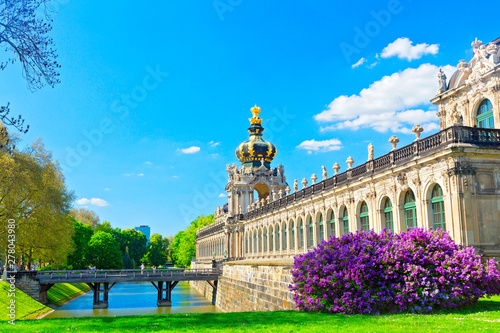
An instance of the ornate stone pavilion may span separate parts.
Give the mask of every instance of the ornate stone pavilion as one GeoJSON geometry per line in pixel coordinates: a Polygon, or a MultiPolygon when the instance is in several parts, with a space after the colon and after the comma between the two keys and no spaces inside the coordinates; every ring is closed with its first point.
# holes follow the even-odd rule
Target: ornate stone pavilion
{"type": "Polygon", "coordinates": [[[473,246],[486,257],[500,257],[500,38],[486,45],[476,39],[472,44],[475,54],[470,62],[460,60],[457,70],[448,82],[443,72],[438,72],[439,90],[431,102],[438,106],[441,131],[425,138],[419,138],[423,128],[416,124],[413,130],[417,139],[411,144],[397,149],[398,137],[390,137],[393,150],[375,159],[372,145],[368,149],[368,161],[355,167],[352,157],[347,158],[347,170],[341,173],[338,162],[333,165],[334,175],[329,177],[324,166],[321,180],[313,174],[310,181],[303,179],[301,189],[295,179],[292,193],[286,181],[283,166],[270,167],[276,152],[276,146],[262,140],[263,129],[258,107],[251,108],[253,116],[250,120],[250,139],[237,147],[236,155],[242,164],[239,168],[234,164],[227,167],[229,178],[226,188],[228,195],[228,205],[215,210],[215,222],[197,232],[197,262],[210,261],[215,253],[216,260],[225,257],[229,260],[290,258],[298,254],[306,252],[323,240],[350,232],[373,229],[379,233],[384,227],[397,233],[413,227],[441,228],[449,232],[453,239],[462,244],[473,246]]]}

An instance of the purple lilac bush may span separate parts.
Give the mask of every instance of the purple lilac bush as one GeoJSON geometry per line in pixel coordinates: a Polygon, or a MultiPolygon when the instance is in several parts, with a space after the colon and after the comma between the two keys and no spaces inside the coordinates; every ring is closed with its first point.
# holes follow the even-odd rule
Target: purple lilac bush
{"type": "Polygon", "coordinates": [[[480,255],[476,254],[473,248],[457,245],[445,231],[437,230],[412,229],[406,232],[395,234],[385,230],[379,235],[373,231],[353,233],[324,241],[309,253],[296,257],[292,271],[293,281],[290,287],[295,293],[294,300],[299,310],[351,314],[377,314],[389,312],[429,312],[436,309],[451,308],[475,304],[480,297],[500,294],[500,274],[494,259],[482,264],[480,255]]]}

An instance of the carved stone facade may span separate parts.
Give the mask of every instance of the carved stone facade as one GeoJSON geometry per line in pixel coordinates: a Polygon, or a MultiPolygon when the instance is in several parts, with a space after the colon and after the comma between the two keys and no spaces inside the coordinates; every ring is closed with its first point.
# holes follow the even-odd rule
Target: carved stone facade
{"type": "Polygon", "coordinates": [[[500,89],[500,73],[498,72],[500,55],[500,38],[486,45],[476,39],[472,44],[474,51],[474,55],[471,61],[467,63],[464,59],[457,64],[458,69],[451,77],[447,89],[442,92],[438,91],[437,96],[430,101],[438,106],[438,116],[440,120],[440,128],[444,129],[455,124],[473,127],[478,126],[477,121],[477,113],[480,103],[487,99],[491,102],[494,111],[493,115],[495,124],[500,124],[500,100],[498,92],[500,89]]]}
{"type": "MultiPolygon", "coordinates": [[[[441,228],[449,232],[452,238],[459,243],[473,246],[487,257],[500,257],[500,89],[498,40],[486,45],[477,40],[472,43],[475,56],[469,63],[461,60],[448,85],[444,74],[438,77],[441,81],[437,96],[431,101],[439,107],[441,131],[426,138],[419,138],[423,128],[415,126],[416,140],[411,144],[396,150],[397,137],[390,138],[394,149],[379,158],[373,158],[373,147],[369,147],[368,162],[354,167],[352,158],[348,159],[350,166],[344,173],[338,173],[338,164],[334,165],[335,174],[327,179],[325,167],[322,181],[316,183],[316,176],[310,184],[305,181],[301,191],[296,184],[294,193],[290,193],[282,166],[272,169],[270,165],[272,158],[261,159],[276,153],[268,143],[261,144],[261,156],[251,156],[248,147],[253,147],[251,126],[251,140],[239,146],[242,167],[228,166],[229,180],[226,189],[228,193],[228,209],[218,208],[215,214],[215,223],[197,231],[197,262],[210,261],[215,251],[215,258],[230,260],[288,258],[308,251],[324,239],[360,230],[374,229],[378,233],[385,227],[397,233],[413,227],[441,228]],[[477,122],[479,108],[486,101],[492,102],[487,112],[494,114],[489,127],[477,122]],[[254,190],[259,194],[259,198],[254,197],[254,190]]],[[[262,120],[254,115],[253,121],[260,126],[262,120]]]]}

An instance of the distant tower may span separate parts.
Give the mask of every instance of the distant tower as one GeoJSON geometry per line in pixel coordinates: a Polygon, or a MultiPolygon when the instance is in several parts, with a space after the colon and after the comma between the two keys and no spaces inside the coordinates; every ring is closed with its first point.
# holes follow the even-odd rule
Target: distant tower
{"type": "Polygon", "coordinates": [[[255,105],[251,110],[253,117],[249,119],[251,125],[248,129],[250,136],[249,140],[240,144],[236,150],[236,155],[242,165],[239,169],[235,164],[231,165],[227,165],[229,180],[225,190],[228,194],[228,212],[229,216],[246,213],[248,211],[247,207],[253,204],[257,199],[265,204],[276,199],[280,190],[284,193],[287,186],[286,179],[284,172],[284,168],[281,164],[276,169],[271,168],[271,162],[275,156],[277,151],[274,145],[263,140],[262,136],[264,129],[262,126],[262,119],[259,118],[260,108],[255,105]],[[258,197],[253,196],[256,190],[258,197]]]}
{"type": "Polygon", "coordinates": [[[147,225],[140,225],[136,227],[135,226],[135,230],[141,232],[146,235],[147,240],[147,244],[149,244],[150,232],[150,227],[147,225]]]}

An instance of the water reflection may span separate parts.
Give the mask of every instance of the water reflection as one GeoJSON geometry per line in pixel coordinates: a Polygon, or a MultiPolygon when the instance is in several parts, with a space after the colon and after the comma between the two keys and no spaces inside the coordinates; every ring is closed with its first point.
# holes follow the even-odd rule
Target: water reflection
{"type": "Polygon", "coordinates": [[[172,307],[158,307],[156,304],[157,296],[157,292],[154,286],[148,282],[142,282],[138,283],[117,283],[111,290],[109,294],[109,305],[108,309],[92,309],[93,292],[90,292],[66,304],[45,317],[48,318],[56,318],[116,316],[154,314],[186,313],[219,312],[219,310],[186,282],[179,282],[172,292],[172,307]]]}

